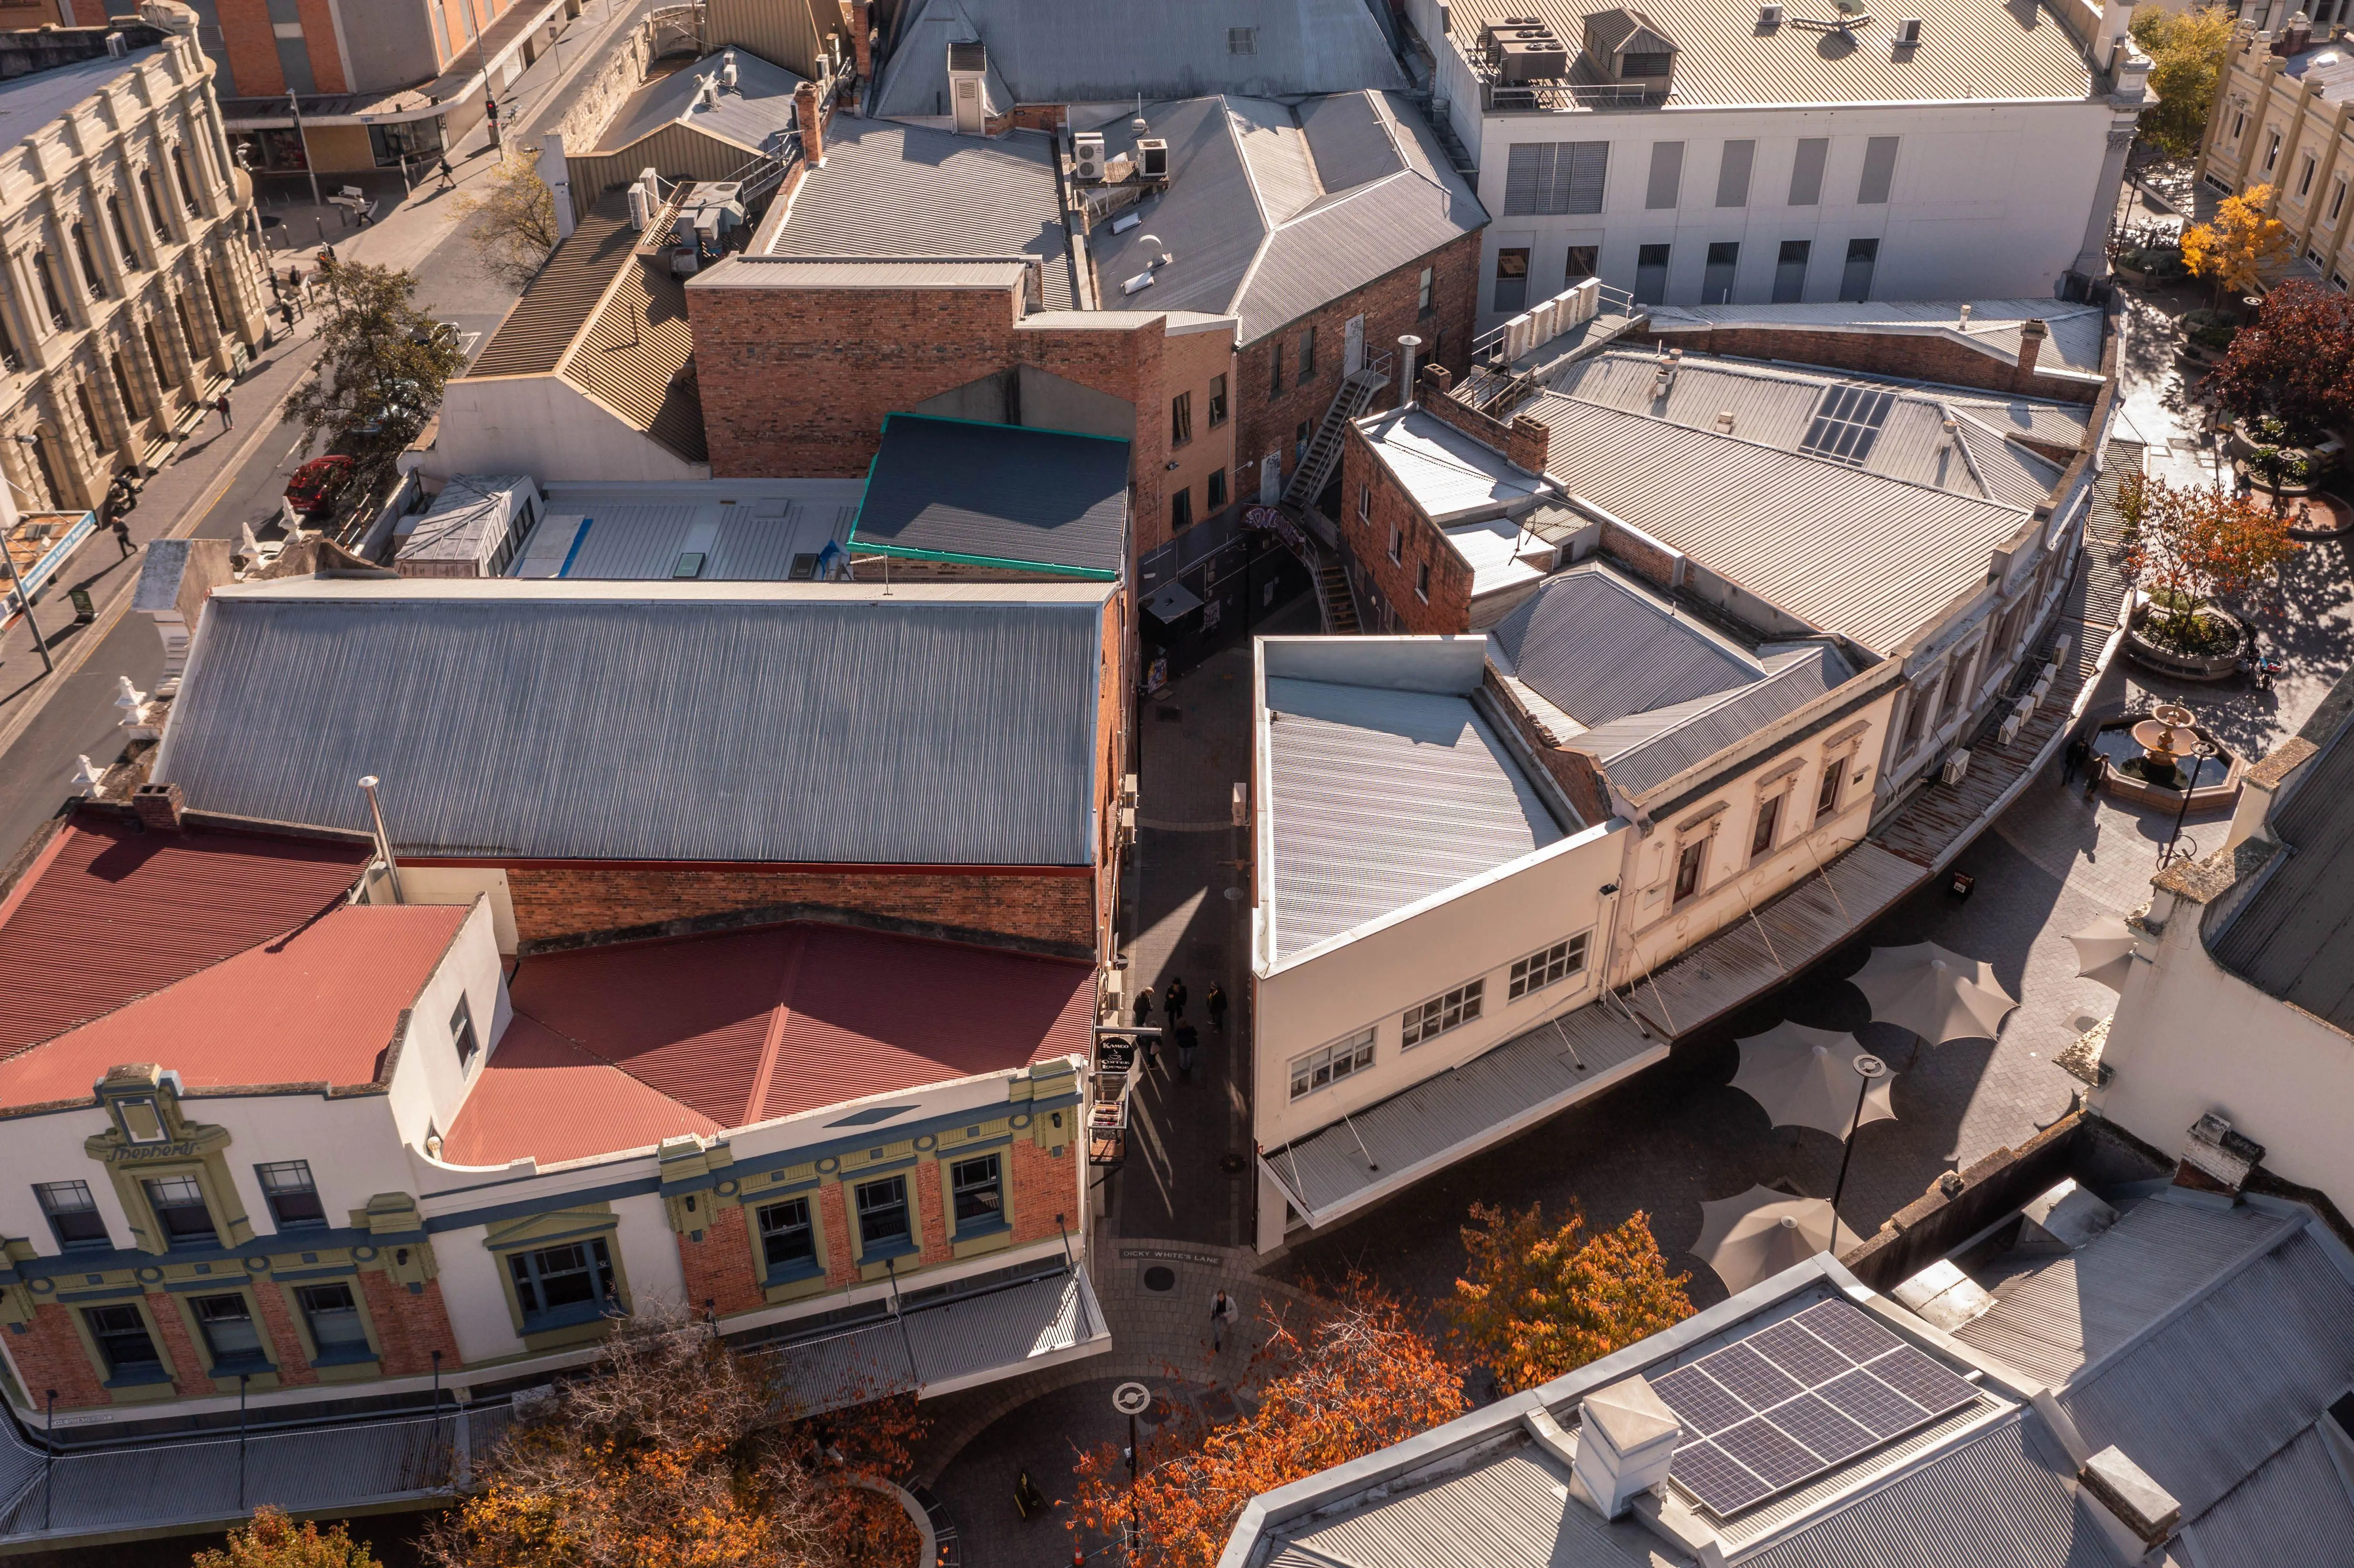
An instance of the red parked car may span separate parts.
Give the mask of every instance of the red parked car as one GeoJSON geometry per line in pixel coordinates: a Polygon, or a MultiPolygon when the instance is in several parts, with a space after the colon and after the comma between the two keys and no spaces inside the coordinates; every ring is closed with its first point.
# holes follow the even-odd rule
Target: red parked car
{"type": "Polygon", "coordinates": [[[287,504],[299,516],[313,517],[330,514],[356,473],[356,461],[349,455],[330,455],[311,460],[301,466],[291,478],[284,493],[287,504]]]}

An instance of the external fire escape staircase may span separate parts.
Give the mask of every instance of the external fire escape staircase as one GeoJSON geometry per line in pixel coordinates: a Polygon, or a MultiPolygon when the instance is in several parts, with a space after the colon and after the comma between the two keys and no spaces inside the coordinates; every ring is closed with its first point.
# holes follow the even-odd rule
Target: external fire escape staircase
{"type": "Polygon", "coordinates": [[[1282,497],[1285,502],[1301,507],[1311,506],[1339,467],[1348,425],[1366,411],[1375,395],[1389,385],[1392,355],[1385,354],[1365,359],[1360,367],[1344,375],[1324,418],[1304,452],[1282,497]]]}

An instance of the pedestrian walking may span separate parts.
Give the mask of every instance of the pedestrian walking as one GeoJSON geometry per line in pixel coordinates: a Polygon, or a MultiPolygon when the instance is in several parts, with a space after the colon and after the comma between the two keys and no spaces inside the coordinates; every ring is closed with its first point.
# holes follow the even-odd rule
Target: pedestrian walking
{"type": "Polygon", "coordinates": [[[1222,1351],[1224,1339],[1227,1327],[1238,1315],[1238,1308],[1224,1289],[1220,1288],[1216,1291],[1210,1309],[1214,1351],[1222,1351]]]}
{"type": "Polygon", "coordinates": [[[438,189],[446,190],[454,188],[454,173],[445,153],[440,157],[438,168],[440,183],[438,189]]]}
{"type": "Polygon", "coordinates": [[[2096,801],[2109,768],[2107,756],[2096,753],[2092,758],[2085,775],[2084,798],[2087,801],[2096,801]]]}
{"type": "Polygon", "coordinates": [[[1148,985],[1140,991],[1134,1001],[1132,1012],[1132,1024],[1140,1029],[1150,1024],[1154,1005],[1153,993],[1148,985]]]}
{"type": "Polygon", "coordinates": [[[1163,1006],[1170,1026],[1173,1028],[1182,1017],[1190,993],[1181,976],[1172,976],[1164,991],[1163,1006]]]}
{"type": "Polygon", "coordinates": [[[1206,993],[1205,1005],[1213,1033],[1223,1036],[1227,1008],[1227,1000],[1220,983],[1214,981],[1206,993]]]}
{"type": "Polygon", "coordinates": [[[1178,1056],[1179,1073],[1182,1079],[1191,1081],[1194,1052],[1198,1044],[1198,1032],[1191,1022],[1179,1022],[1174,1029],[1178,1056]]]}
{"type": "Polygon", "coordinates": [[[126,523],[119,514],[110,517],[109,525],[118,545],[122,558],[128,558],[136,554],[136,547],[133,544],[126,523]]]}
{"type": "Polygon", "coordinates": [[[2062,783],[2063,788],[2073,781],[2078,773],[2084,768],[2090,748],[2088,742],[2080,736],[2071,741],[2063,752],[2063,767],[2062,783]]]}
{"type": "Polygon", "coordinates": [[[220,414],[224,432],[234,429],[234,420],[230,397],[225,391],[217,400],[215,406],[220,414]]]}

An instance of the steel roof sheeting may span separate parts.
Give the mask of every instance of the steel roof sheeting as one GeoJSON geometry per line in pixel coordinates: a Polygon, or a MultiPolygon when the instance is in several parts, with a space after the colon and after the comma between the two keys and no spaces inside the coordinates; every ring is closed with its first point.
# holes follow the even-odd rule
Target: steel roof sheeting
{"type": "Polygon", "coordinates": [[[213,596],[154,769],[198,809],[265,821],[365,831],[368,821],[355,779],[378,775],[393,840],[405,852],[549,858],[1077,865],[1091,863],[1105,586],[1038,584],[880,595],[819,586],[663,585],[624,588],[505,580],[449,584],[294,581],[213,596]]]}
{"type": "Polygon", "coordinates": [[[2330,1442],[2317,1425],[2305,1430],[2186,1529],[2197,1568],[2278,1568],[2289,1564],[2330,1563],[2354,1542],[2354,1501],[2329,1452],[2330,1442]]]}
{"type": "Polygon", "coordinates": [[[1273,933],[1277,956],[1282,959],[1437,894],[1561,839],[1564,835],[1535,789],[1467,697],[1269,676],[1265,683],[1273,830],[1273,933]]]}
{"type": "Polygon", "coordinates": [[[1030,1364],[1043,1367],[1110,1349],[1110,1332],[1084,1267],[1044,1275],[936,1304],[916,1307],[872,1323],[821,1338],[788,1341],[776,1349],[787,1383],[804,1410],[814,1414],[903,1392],[941,1393],[1030,1364]]]}
{"type": "Polygon", "coordinates": [[[1634,798],[1641,797],[1702,762],[1750,738],[1767,726],[1835,688],[1851,675],[1845,661],[1830,647],[1813,647],[1771,656],[1763,677],[1739,686],[1640,714],[1625,716],[1565,740],[1566,745],[1595,756],[1612,782],[1634,798]]]}
{"type": "Polygon", "coordinates": [[[1961,302],[1889,302],[1651,306],[1650,331],[1665,335],[1724,327],[1943,336],[2016,366],[2025,322],[2044,321],[2049,334],[2039,351],[2038,369],[2099,377],[2105,323],[2103,308],[2052,300],[2014,299],[1967,302],[1972,314],[1966,323],[1960,317],[1961,302]]]}
{"type": "Polygon", "coordinates": [[[915,0],[880,79],[869,113],[907,118],[947,114],[946,45],[976,38],[986,45],[991,107],[1000,113],[1018,104],[1056,104],[1175,98],[1223,92],[1268,97],[1409,86],[1379,25],[1361,0],[1260,0],[1240,8],[1165,4],[1165,0],[915,0]],[[1233,34],[1237,24],[1247,24],[1246,39],[1233,34]]]}
{"type": "Polygon", "coordinates": [[[928,557],[1028,566],[1114,578],[1124,570],[1127,554],[1129,444],[1126,440],[900,413],[887,414],[853,535],[854,546],[928,557]]]}
{"type": "Polygon", "coordinates": [[[803,79],[743,48],[712,55],[640,88],[615,111],[589,156],[616,155],[670,124],[684,125],[746,150],[747,156],[776,151],[776,140],[793,127],[795,92],[803,79]],[[719,80],[727,58],[735,61],[738,85],[721,89],[716,107],[698,107],[704,82],[719,80]]]}
{"type": "Polygon", "coordinates": [[[1360,421],[1358,428],[1377,458],[1431,520],[1442,526],[1469,519],[1512,513],[1545,489],[1543,481],[1509,464],[1496,452],[1421,408],[1394,409],[1360,421]]]}
{"type": "Polygon", "coordinates": [[[2343,1029],[2354,1029],[2354,810],[2348,806],[2349,789],[2354,787],[2354,731],[2343,731],[2335,739],[2317,734],[2305,738],[2323,741],[2327,749],[2304,766],[2287,799],[2273,814],[2270,832],[2283,845],[2263,883],[2242,903],[2220,933],[2207,938],[2217,961],[2249,982],[2343,1029]]]}
{"type": "Polygon", "coordinates": [[[1678,612],[1675,607],[1598,562],[1560,571],[1494,629],[1492,641],[1512,665],[1512,673],[1553,705],[1588,728],[1625,716],[1724,691],[1763,678],[1766,669],[1755,657],[1678,612]]]}
{"type": "Polygon", "coordinates": [[[552,484],[546,489],[548,516],[527,539],[506,576],[571,580],[670,580],[691,546],[705,556],[697,577],[705,581],[789,581],[798,563],[808,567],[829,543],[846,544],[864,482],[854,479],[552,484]]]}

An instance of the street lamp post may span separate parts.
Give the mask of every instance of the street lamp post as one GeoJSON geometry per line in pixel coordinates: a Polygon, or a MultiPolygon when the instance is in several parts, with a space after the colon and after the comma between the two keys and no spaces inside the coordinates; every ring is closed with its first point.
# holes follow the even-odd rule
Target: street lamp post
{"type": "Polygon", "coordinates": [[[1890,1073],[1882,1060],[1874,1055],[1865,1054],[1855,1056],[1852,1065],[1861,1079],[1857,1102],[1845,1144],[1832,1199],[1834,1251],[1837,1245],[1838,1206],[1851,1158],[1853,1139],[1859,1129],[1864,1100],[1873,1084],[1890,1073]]]}
{"type": "Polygon", "coordinates": [[[2183,781],[2176,821],[2167,844],[2158,860],[2160,870],[2168,865],[2177,854],[2190,800],[2204,762],[2219,755],[2216,747],[2203,736],[2195,736],[2190,760],[2189,775],[2183,781]]]}
{"type": "Polygon", "coordinates": [[[308,149],[297,93],[290,87],[288,96],[294,127],[302,152],[313,195],[314,206],[324,205],[314,161],[308,149]]]}
{"type": "Polygon", "coordinates": [[[1129,1476],[1129,1496],[1130,1505],[1126,1548],[1129,1562],[1135,1561],[1141,1545],[1140,1503],[1138,1493],[1139,1453],[1139,1415],[1150,1405],[1152,1396],[1147,1385],[1132,1381],[1120,1383],[1112,1395],[1115,1410],[1128,1416],[1129,1439],[1127,1455],[1129,1476]]]}

